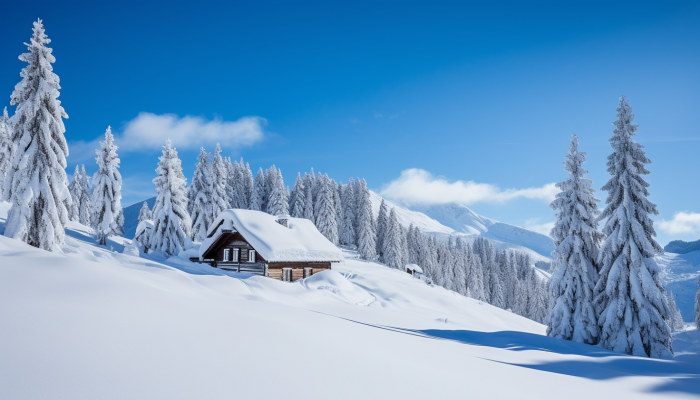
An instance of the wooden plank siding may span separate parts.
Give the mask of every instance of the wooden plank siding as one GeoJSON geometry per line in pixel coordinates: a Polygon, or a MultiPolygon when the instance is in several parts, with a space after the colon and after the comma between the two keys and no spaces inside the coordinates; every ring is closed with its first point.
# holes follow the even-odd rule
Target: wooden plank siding
{"type": "Polygon", "coordinates": [[[283,269],[288,268],[292,269],[291,276],[293,282],[304,277],[304,268],[310,268],[311,275],[322,271],[331,269],[331,262],[273,262],[269,263],[256,251],[255,262],[252,263],[248,262],[249,254],[249,250],[256,250],[238,232],[226,232],[221,235],[203,254],[202,258],[212,266],[231,271],[251,273],[258,275],[264,275],[267,266],[267,276],[273,279],[282,280],[283,276],[283,269]],[[230,256],[231,260],[224,262],[224,249],[230,249],[230,256]],[[238,249],[239,253],[239,260],[233,260],[234,254],[234,249],[238,249]]]}

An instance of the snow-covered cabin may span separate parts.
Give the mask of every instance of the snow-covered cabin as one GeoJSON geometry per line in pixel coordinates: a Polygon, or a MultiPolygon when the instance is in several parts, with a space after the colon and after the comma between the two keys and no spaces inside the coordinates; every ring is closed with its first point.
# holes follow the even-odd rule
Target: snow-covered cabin
{"type": "Polygon", "coordinates": [[[199,261],[222,269],[252,273],[286,281],[292,281],[307,277],[324,270],[331,269],[332,263],[338,263],[344,259],[341,251],[319,232],[313,223],[307,219],[284,216],[275,216],[259,211],[236,209],[228,209],[219,214],[207,233],[207,237],[200,246],[199,261]]]}

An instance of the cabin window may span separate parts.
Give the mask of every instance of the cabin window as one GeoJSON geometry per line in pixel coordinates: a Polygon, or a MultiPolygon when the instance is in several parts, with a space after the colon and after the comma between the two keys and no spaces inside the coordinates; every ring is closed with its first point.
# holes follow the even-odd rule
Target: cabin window
{"type": "Polygon", "coordinates": [[[228,262],[230,259],[230,249],[224,249],[223,256],[223,260],[224,262],[228,262]]]}
{"type": "Polygon", "coordinates": [[[288,282],[292,280],[292,269],[290,268],[283,268],[282,271],[282,280],[288,282]]]}
{"type": "Polygon", "coordinates": [[[250,262],[254,263],[256,261],[255,256],[255,250],[249,250],[248,253],[248,262],[250,262]]]}
{"type": "Polygon", "coordinates": [[[233,257],[232,261],[235,262],[239,262],[239,257],[240,249],[236,248],[234,248],[233,251],[233,257]]]}
{"type": "Polygon", "coordinates": [[[308,268],[304,268],[304,272],[303,277],[306,278],[310,277],[312,274],[312,268],[306,267],[308,268]]]}

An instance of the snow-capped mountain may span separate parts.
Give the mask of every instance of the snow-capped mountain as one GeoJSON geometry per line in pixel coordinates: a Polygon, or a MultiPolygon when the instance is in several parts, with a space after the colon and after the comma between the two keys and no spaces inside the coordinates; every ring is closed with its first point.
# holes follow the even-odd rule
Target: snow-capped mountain
{"type": "MultiPolygon", "coordinates": [[[[505,248],[527,252],[536,261],[548,261],[554,246],[550,237],[519,227],[496,221],[477,214],[465,206],[454,204],[438,205],[426,207],[416,207],[412,210],[384,199],[389,209],[394,208],[399,222],[405,226],[412,224],[422,231],[440,236],[464,236],[473,238],[479,236],[493,240],[496,248],[501,249],[505,248]]],[[[371,192],[372,207],[375,217],[378,215],[382,197],[376,193],[371,192]]]]}

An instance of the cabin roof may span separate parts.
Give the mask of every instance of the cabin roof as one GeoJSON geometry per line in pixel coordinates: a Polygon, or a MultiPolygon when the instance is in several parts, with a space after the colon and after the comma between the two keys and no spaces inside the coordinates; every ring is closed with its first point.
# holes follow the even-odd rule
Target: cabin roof
{"type": "Polygon", "coordinates": [[[287,228],[276,221],[279,218],[260,211],[237,209],[229,209],[221,212],[211,225],[207,237],[200,246],[200,257],[204,255],[218,240],[224,233],[239,232],[244,239],[268,262],[337,262],[343,260],[342,252],[318,231],[313,223],[309,219],[287,217],[287,228]]]}

